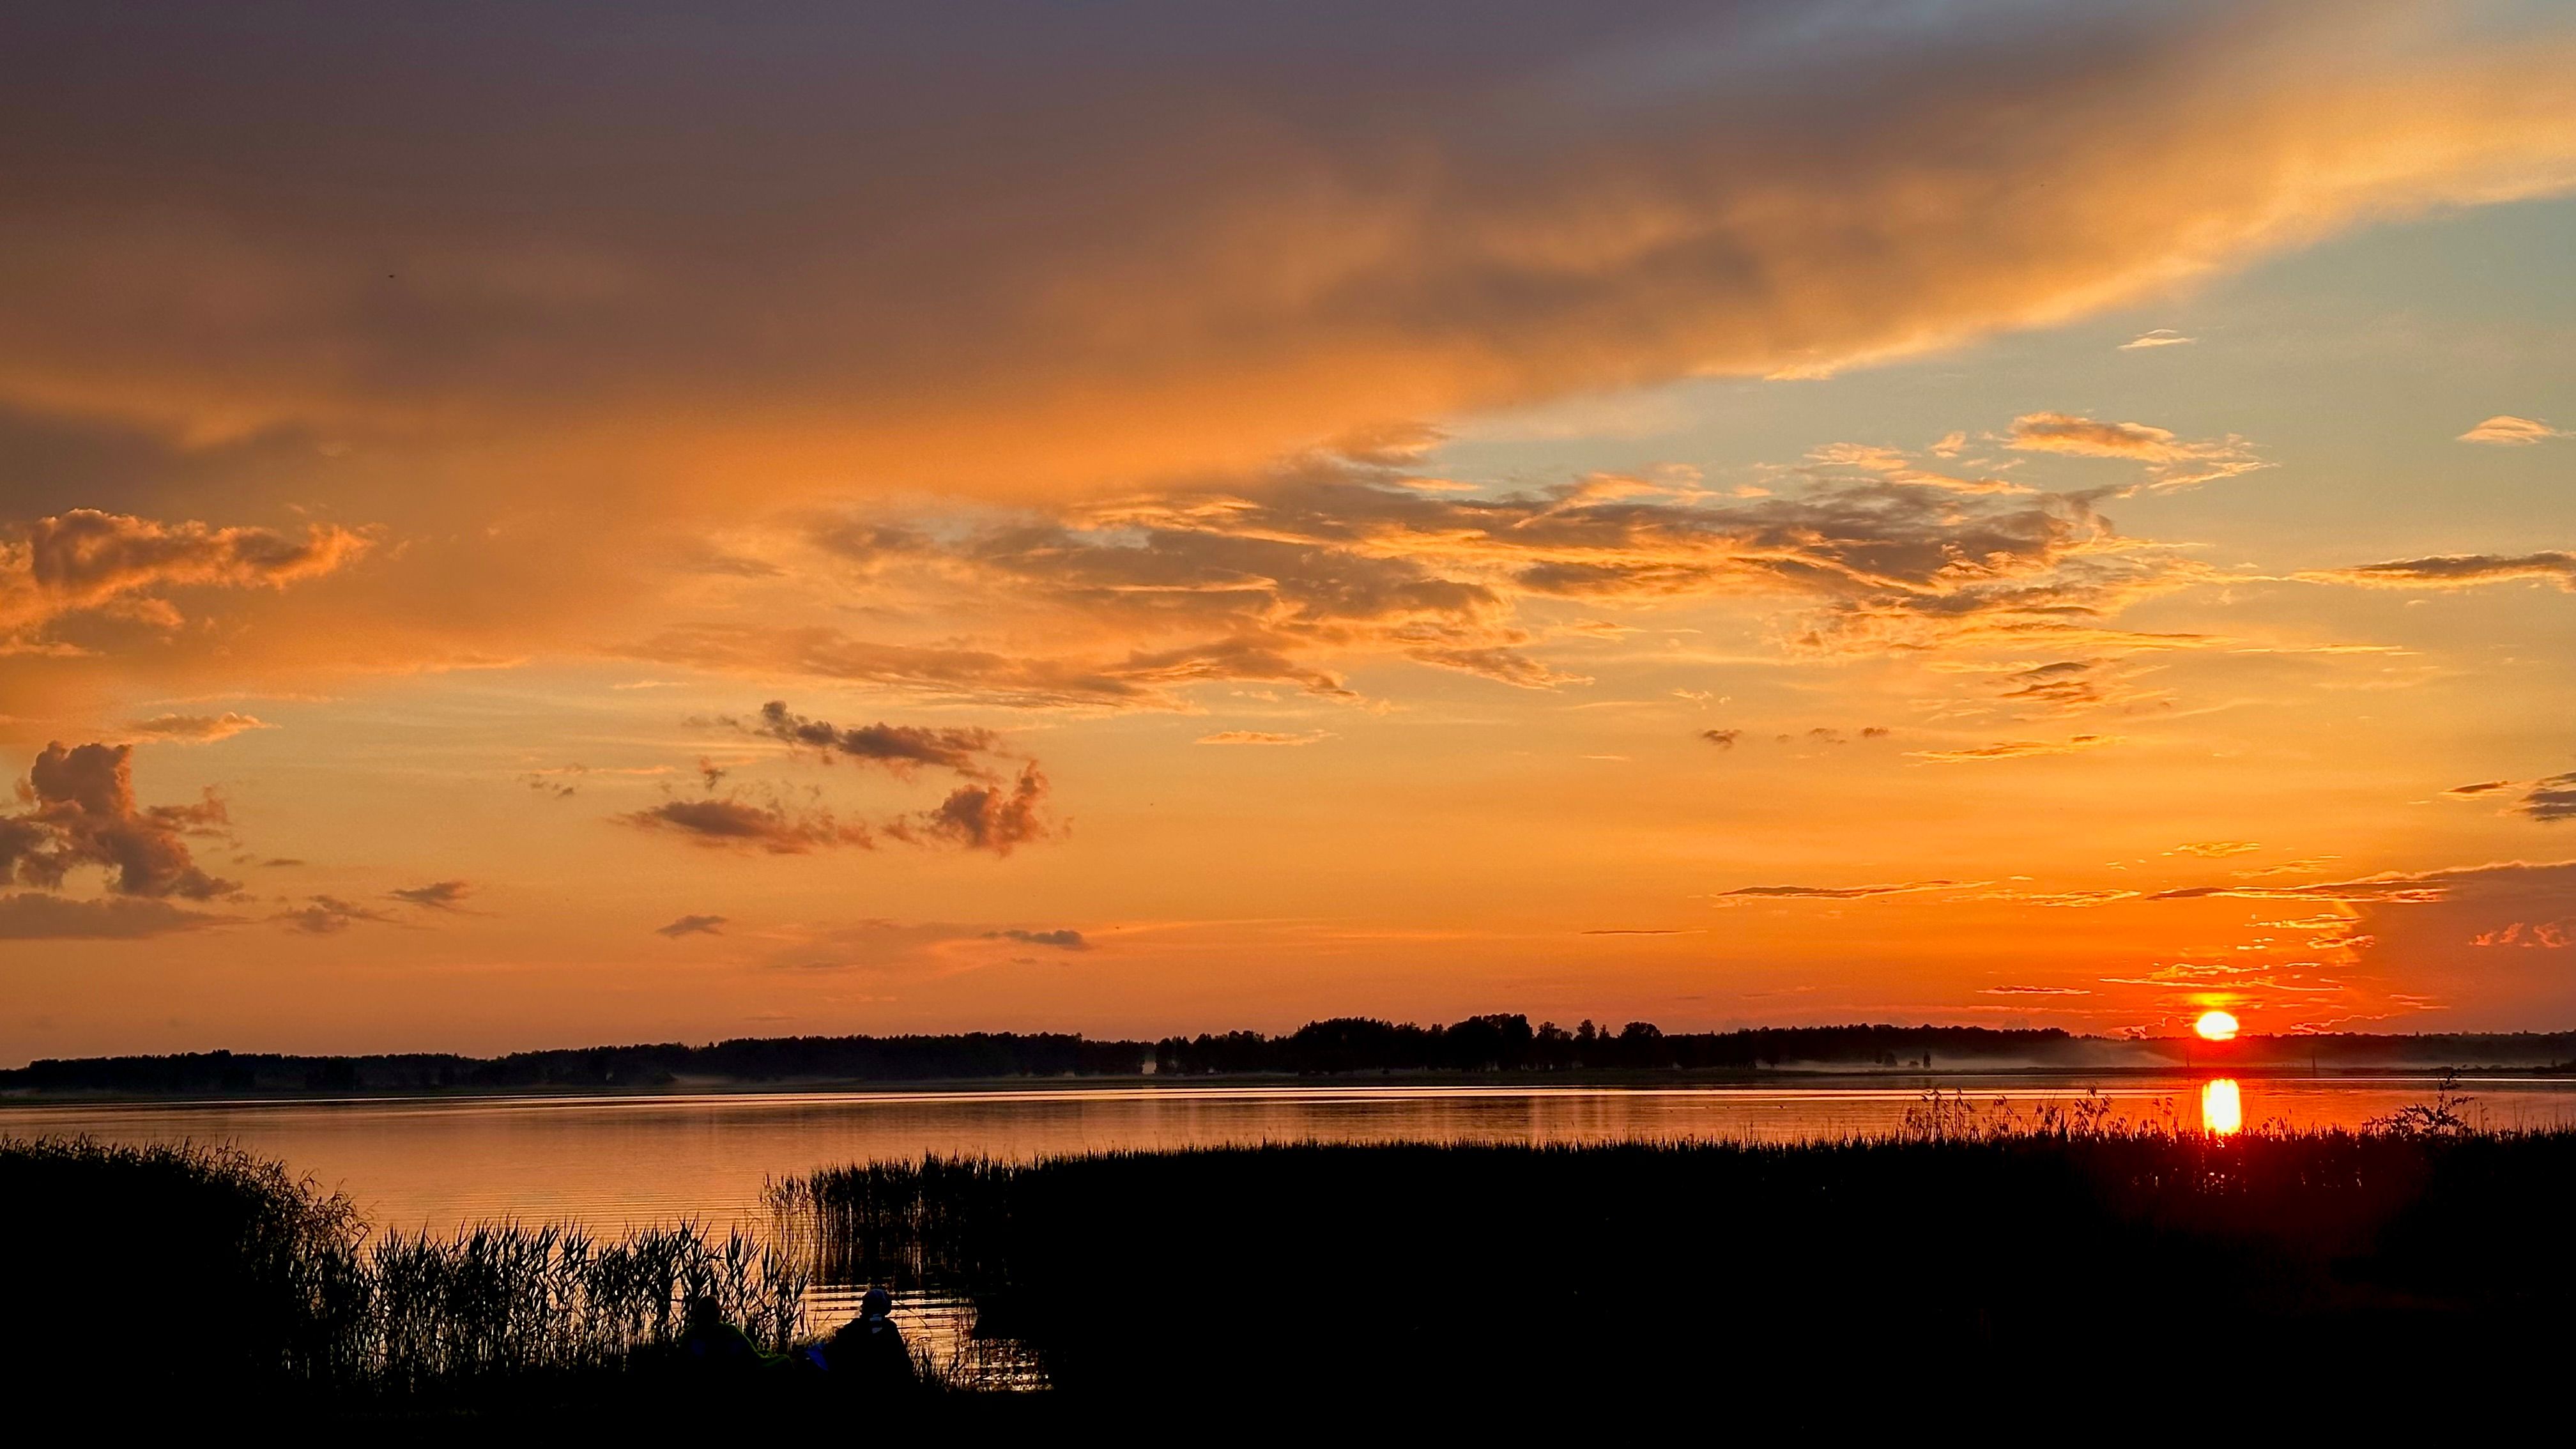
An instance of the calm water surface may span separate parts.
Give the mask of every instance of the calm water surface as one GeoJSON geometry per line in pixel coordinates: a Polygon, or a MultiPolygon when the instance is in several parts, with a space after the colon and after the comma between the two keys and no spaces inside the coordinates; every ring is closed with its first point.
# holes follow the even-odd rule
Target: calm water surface
{"type": "MultiPolygon", "coordinates": [[[[1017,1160],[1090,1151],[1290,1141],[1544,1143],[1701,1140],[1788,1142],[1891,1132],[1922,1099],[1923,1081],[1693,1088],[1235,1087],[523,1098],[0,1107],[0,1136],[92,1136],[106,1141],[229,1141],[347,1192],[377,1228],[448,1230],[481,1219],[576,1220],[603,1232],[689,1217],[718,1226],[756,1216],[764,1180],[829,1166],[940,1153],[1017,1160]]],[[[2205,1077],[2178,1076],[2105,1084],[2118,1113],[2222,1130],[2273,1123],[2350,1126],[2433,1095],[2431,1077],[2311,1080],[2243,1077],[2232,1094],[2205,1077]]],[[[2471,1119],[2493,1127],[2576,1126],[2576,1081],[2483,1079],[2469,1084],[2471,1119]]],[[[2085,1080],[1942,1078],[1985,1111],[1999,1094],[2021,1110],[2082,1095],[2085,1080]]]]}

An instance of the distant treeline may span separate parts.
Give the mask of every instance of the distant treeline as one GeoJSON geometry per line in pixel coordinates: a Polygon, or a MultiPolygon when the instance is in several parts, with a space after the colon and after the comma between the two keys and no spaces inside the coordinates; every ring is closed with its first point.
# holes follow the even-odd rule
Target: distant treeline
{"type": "Polygon", "coordinates": [[[2080,1039],[2062,1030],[2002,1030],[1974,1027],[1863,1025],[1666,1034],[1649,1022],[1631,1022],[1613,1032],[1585,1021],[1572,1030],[1513,1014],[1476,1016],[1450,1025],[1393,1024],[1368,1018],[1339,1018],[1309,1023],[1288,1035],[1273,1037],[1251,1032],[1166,1038],[1153,1048],[1158,1071],[1170,1073],[1263,1073],[1296,1074],[1421,1070],[1744,1069],[1793,1063],[1901,1066],[1938,1059],[2007,1058],[2044,1061],[2071,1056],[2080,1039]]]}
{"type": "Polygon", "coordinates": [[[36,1061],[23,1069],[0,1071],[0,1090],[83,1091],[150,1094],[427,1091],[672,1085],[688,1079],[769,1082],[801,1080],[916,1081],[1070,1075],[1137,1075],[1152,1052],[1149,1043],[1090,1040],[1070,1034],[971,1033],[954,1035],[811,1037],[740,1039],[703,1045],[668,1043],[521,1052],[491,1059],[439,1053],[320,1056],[227,1052],[36,1061]]]}
{"type": "Polygon", "coordinates": [[[2064,1031],[1875,1024],[1668,1034],[1643,1021],[1608,1030],[1586,1021],[1571,1029],[1513,1013],[1425,1026],[1355,1017],[1316,1021],[1281,1036],[1248,1031],[1146,1040],[1097,1040],[1061,1033],[749,1038],[699,1045],[668,1043],[520,1052],[492,1059],[439,1053],[321,1056],[230,1052],[45,1060],[0,1073],[0,1091],[159,1094],[463,1091],[669,1086],[688,1083],[905,1082],[1043,1077],[1238,1074],[1305,1075],[1412,1072],[1748,1071],[1785,1066],[1902,1068],[1991,1063],[2062,1067],[2253,1066],[2541,1065],[2576,1062],[2576,1033],[2251,1037],[2228,1044],[2074,1036],[2064,1031]]]}

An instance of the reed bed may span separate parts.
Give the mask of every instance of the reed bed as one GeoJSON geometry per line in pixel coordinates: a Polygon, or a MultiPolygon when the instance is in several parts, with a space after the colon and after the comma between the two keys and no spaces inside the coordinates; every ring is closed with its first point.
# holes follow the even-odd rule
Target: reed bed
{"type": "Polygon", "coordinates": [[[1944,1097],[1891,1137],[1817,1145],[1639,1144],[1588,1147],[1283,1145],[1089,1156],[1021,1164],[945,1160],[853,1166],[771,1184],[770,1210],[821,1274],[878,1274],[971,1296],[989,1329],[1026,1344],[1060,1393],[1105,1399],[1547,1397],[1577,1385],[1758,1384],[1845,1396],[1856,1372],[1882,1392],[1953,1393],[2013,1362],[2033,1365],[2031,1394],[2101,1384],[2100,1363],[2157,1364],[2183,1345],[2225,1345],[2265,1371],[2420,1383],[2448,1344],[2474,1340],[2488,1368],[2544,1348],[2563,1354],[2576,1286],[2576,1243],[2561,1225],[2576,1178],[2576,1133],[2468,1134],[2441,1118],[2362,1133],[2254,1131],[2223,1138],[2076,1105],[2030,1113],[1944,1097]]]}
{"type": "Polygon", "coordinates": [[[478,1226],[450,1236],[394,1234],[373,1238],[345,1198],[293,1178],[280,1166],[219,1145],[116,1147],[84,1141],[0,1141],[0,1235],[25,1312],[7,1316],[5,1360],[59,1382],[307,1395],[351,1403],[461,1401],[649,1369],[679,1339],[688,1301],[706,1294],[763,1346],[782,1351],[801,1332],[807,1275],[792,1257],[738,1229],[719,1237],[690,1222],[604,1241],[577,1227],[505,1223],[478,1226]]]}

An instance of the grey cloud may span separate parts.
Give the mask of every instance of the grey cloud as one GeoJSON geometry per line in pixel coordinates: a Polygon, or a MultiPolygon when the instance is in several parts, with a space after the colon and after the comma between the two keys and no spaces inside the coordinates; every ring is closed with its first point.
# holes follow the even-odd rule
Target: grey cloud
{"type": "Polygon", "coordinates": [[[845,728],[792,713],[783,700],[764,703],[756,720],[738,723],[751,732],[817,751],[822,759],[847,758],[880,765],[899,775],[908,775],[915,767],[926,764],[977,778],[990,778],[991,772],[979,757],[1001,750],[1001,737],[989,728],[902,726],[882,723],[845,728]]]}
{"type": "Polygon", "coordinates": [[[1091,945],[1080,931],[1067,928],[1044,930],[1008,929],[985,932],[986,938],[1010,940],[1025,944],[1079,952],[1091,949],[1091,945]]]}
{"type": "Polygon", "coordinates": [[[674,939],[695,934],[717,935],[722,933],[721,928],[730,923],[729,917],[713,914],[688,914],[654,929],[655,934],[674,939]]]}
{"type": "Polygon", "coordinates": [[[933,808],[888,823],[884,828],[887,835],[910,842],[936,841],[1007,857],[1017,846],[1050,836],[1055,830],[1043,814],[1050,787],[1045,776],[1034,763],[1024,766],[1014,782],[959,787],[933,808]]]}
{"type": "Polygon", "coordinates": [[[1743,887],[1719,893],[1718,899],[1741,898],[1813,899],[1845,900],[1888,895],[1932,892],[1966,888],[1970,883],[1945,880],[1840,887],[1824,887],[1797,885],[1782,885],[1743,887]]]}
{"type": "Polygon", "coordinates": [[[393,924],[396,918],[382,911],[327,894],[309,896],[304,905],[286,909],[271,916],[271,920],[308,934],[322,935],[339,934],[357,923],[393,924]]]}
{"type": "Polygon", "coordinates": [[[2576,771],[2542,779],[2534,783],[2521,800],[2512,807],[2514,812],[2542,822],[2553,822],[2576,818],[2576,771]]]}
{"type": "Polygon", "coordinates": [[[756,801],[737,796],[674,799],[616,817],[621,822],[643,829],[673,833],[705,846],[752,848],[775,854],[803,854],[814,850],[845,847],[870,848],[872,840],[864,825],[843,823],[821,807],[800,807],[778,800],[756,801]]]}
{"type": "Polygon", "coordinates": [[[2576,592],[2576,555],[2557,550],[2517,555],[2471,554],[2430,556],[2297,574],[2301,580],[2384,588],[2431,589],[2468,588],[2498,582],[2539,579],[2576,592]]]}
{"type": "Polygon", "coordinates": [[[187,910],[157,898],[120,896],[91,899],[68,898],[47,893],[25,892],[0,896],[0,939],[142,939],[179,933],[238,921],[237,917],[187,910]]]}
{"type": "Polygon", "coordinates": [[[447,911],[461,911],[463,901],[472,894],[473,888],[466,880],[447,880],[410,888],[398,888],[387,893],[391,897],[423,908],[447,911]]]}
{"type": "Polygon", "coordinates": [[[2441,792],[2444,797],[2454,799],[2481,799],[2517,790],[2522,792],[2520,798],[2505,808],[2508,812],[2546,823],[2576,818],[2576,771],[2527,782],[2500,780],[2482,781],[2450,788],[2441,792]]]}

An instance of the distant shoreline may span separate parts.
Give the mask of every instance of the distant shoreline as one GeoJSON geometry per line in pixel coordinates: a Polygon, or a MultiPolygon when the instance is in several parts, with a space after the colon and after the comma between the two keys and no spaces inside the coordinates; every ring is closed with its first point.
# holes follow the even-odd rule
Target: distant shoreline
{"type": "Polygon", "coordinates": [[[1562,1089],[1584,1091],[1882,1085],[1946,1091],[1977,1085],[2044,1084],[2061,1088],[2181,1076],[2224,1075],[2247,1080],[2423,1080],[2453,1071],[2466,1080],[2529,1079],[2576,1082],[2576,1069],[2567,1064],[2458,1066],[2431,1061],[2311,1066],[2281,1062],[2206,1062],[2133,1065],[1940,1064],[1931,1069],[1799,1064],[1747,1070],[1640,1069],[1593,1071],[1399,1071],[1296,1074],[1258,1073],[1173,1076],[1118,1074],[942,1078],[902,1081],[844,1078],[537,1085],[510,1087],[391,1087],[359,1090],[289,1089],[219,1093],[166,1093],[70,1089],[0,1090],[0,1108],[152,1106],[202,1108],[419,1102],[549,1102],[797,1096],[890,1097],[1114,1090],[1141,1093],[1220,1089],[1302,1088],[1419,1091],[1562,1089]]]}
{"type": "Polygon", "coordinates": [[[1518,1014],[1490,1014],[1429,1026],[1357,1017],[1316,1020],[1284,1035],[1239,1031],[1152,1040],[1091,1038],[1065,1033],[980,1032],[927,1035],[743,1038],[699,1044],[662,1042],[526,1051],[488,1058],[437,1052],[329,1054],[206,1052],[36,1061],[0,1074],[0,1100],[284,1100],[867,1091],[1041,1090],[1068,1082],[1123,1083],[1151,1089],[1177,1083],[1618,1086],[1772,1081],[1837,1076],[1899,1081],[2046,1074],[2102,1077],[2196,1071],[2301,1075],[2503,1069],[2576,1072],[2576,1032],[2134,1038],[2081,1037],[2065,1031],[1882,1023],[1665,1033],[1648,1021],[1601,1029],[1587,1020],[1573,1030],[1518,1014]]]}

